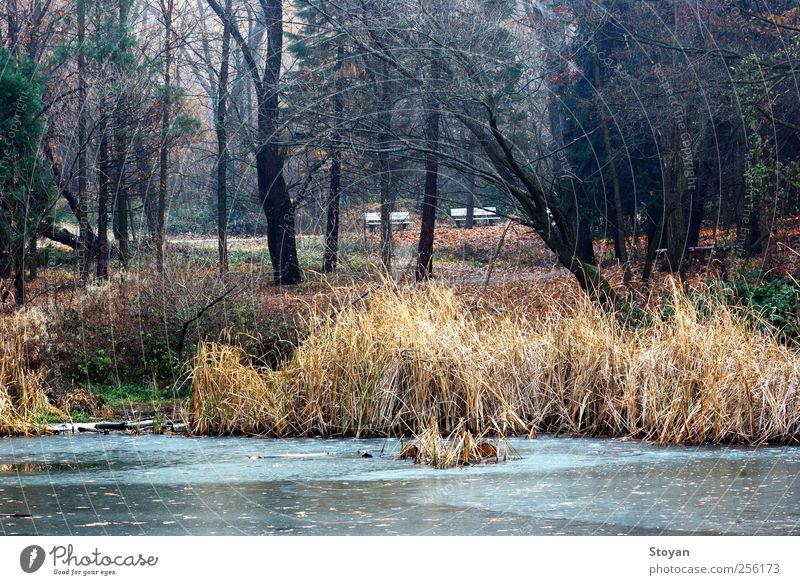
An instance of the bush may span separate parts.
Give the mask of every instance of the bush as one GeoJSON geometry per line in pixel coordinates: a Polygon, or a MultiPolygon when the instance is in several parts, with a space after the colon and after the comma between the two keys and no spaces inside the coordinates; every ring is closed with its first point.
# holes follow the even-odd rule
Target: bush
{"type": "Polygon", "coordinates": [[[270,281],[256,274],[232,272],[225,284],[212,271],[176,270],[170,272],[163,284],[158,274],[134,274],[102,284],[90,286],[70,303],[58,301],[50,310],[49,319],[53,339],[59,341],[49,346],[50,380],[61,389],[92,385],[155,385],[165,387],[180,383],[188,372],[197,344],[204,341],[227,340],[242,346],[266,363],[277,365],[290,353],[296,341],[300,307],[285,308],[280,291],[271,285],[270,281]],[[234,289],[230,295],[204,312],[199,319],[193,320],[206,306],[230,288],[234,289]],[[178,354],[184,324],[189,322],[183,342],[183,351],[178,354]],[[266,302],[271,297],[282,301],[277,307],[266,302]]]}
{"type": "Polygon", "coordinates": [[[800,284],[796,278],[773,278],[757,273],[752,273],[746,278],[734,281],[729,290],[731,296],[735,302],[749,309],[762,327],[766,326],[777,331],[780,340],[784,343],[795,345],[800,345],[800,284]]]}

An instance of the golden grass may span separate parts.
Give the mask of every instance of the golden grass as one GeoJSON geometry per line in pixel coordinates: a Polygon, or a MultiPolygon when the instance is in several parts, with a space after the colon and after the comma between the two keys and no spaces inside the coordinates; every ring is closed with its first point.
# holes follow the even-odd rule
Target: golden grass
{"type": "Polygon", "coordinates": [[[211,343],[200,348],[193,373],[194,432],[228,434],[398,436],[421,435],[433,419],[444,436],[461,429],[476,434],[533,434],[537,431],[636,437],[665,443],[790,442],[800,438],[800,359],[797,351],[778,344],[773,335],[756,331],[749,321],[731,307],[720,302],[701,312],[679,293],[672,300],[673,316],[650,315],[651,325],[635,329],[624,325],[618,315],[608,314],[587,301],[566,310],[553,309],[540,315],[479,309],[458,297],[452,289],[435,286],[397,290],[388,286],[310,325],[310,334],[281,371],[255,370],[239,350],[211,343]]]}
{"type": "Polygon", "coordinates": [[[0,435],[17,434],[31,434],[41,430],[34,420],[37,415],[54,410],[47,400],[44,387],[45,370],[44,366],[45,352],[48,333],[47,322],[43,313],[37,309],[27,309],[0,317],[0,435]]]}
{"type": "Polygon", "coordinates": [[[281,382],[281,373],[268,370],[260,372],[244,364],[247,356],[239,349],[228,345],[209,343],[200,346],[196,355],[193,376],[194,397],[192,406],[195,422],[194,431],[203,434],[209,433],[228,434],[235,433],[258,434],[268,433],[278,435],[291,434],[293,430],[290,426],[292,403],[285,393],[286,385],[281,382]]]}
{"type": "Polygon", "coordinates": [[[410,459],[419,464],[429,465],[441,469],[485,463],[495,463],[509,459],[519,457],[504,437],[494,441],[475,436],[461,424],[448,437],[443,437],[440,431],[436,420],[432,419],[429,425],[409,443],[401,448],[400,459],[410,459]]]}

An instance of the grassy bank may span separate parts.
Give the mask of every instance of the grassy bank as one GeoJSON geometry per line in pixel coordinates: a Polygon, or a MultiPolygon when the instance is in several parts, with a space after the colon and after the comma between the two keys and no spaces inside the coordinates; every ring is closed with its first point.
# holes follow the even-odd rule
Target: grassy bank
{"type": "Polygon", "coordinates": [[[743,443],[792,442],[800,438],[800,354],[778,342],[773,331],[753,326],[753,319],[723,302],[705,302],[702,309],[677,293],[666,310],[650,314],[636,328],[586,302],[576,307],[556,307],[538,316],[469,305],[448,288],[432,288],[396,290],[384,289],[308,325],[311,332],[280,371],[253,367],[243,350],[215,343],[203,344],[196,357],[193,377],[194,431],[215,434],[242,433],[278,435],[347,435],[370,436],[421,434],[433,418],[443,433],[450,434],[461,426],[473,433],[527,434],[544,431],[641,438],[667,443],[743,443]]]}

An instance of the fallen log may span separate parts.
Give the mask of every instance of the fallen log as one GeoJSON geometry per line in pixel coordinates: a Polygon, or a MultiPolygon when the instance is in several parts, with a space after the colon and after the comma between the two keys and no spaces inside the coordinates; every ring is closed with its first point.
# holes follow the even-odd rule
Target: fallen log
{"type": "MultiPolygon", "coordinates": [[[[147,430],[153,430],[156,426],[156,422],[153,418],[140,421],[106,421],[87,423],[73,423],[67,422],[48,425],[47,430],[55,434],[68,433],[89,433],[108,434],[112,431],[128,431],[136,433],[147,430]]],[[[182,432],[187,426],[184,422],[173,423],[168,421],[162,426],[166,430],[170,430],[173,432],[182,432]]]]}
{"type": "Polygon", "coordinates": [[[128,422],[103,422],[95,424],[94,428],[103,431],[120,430],[120,431],[128,429],[128,422]]]}
{"type": "Polygon", "coordinates": [[[102,431],[93,426],[92,427],[78,426],[76,430],[80,433],[94,432],[92,433],[101,433],[102,431]]]}
{"type": "Polygon", "coordinates": [[[140,431],[151,429],[155,427],[155,420],[143,420],[145,421],[134,422],[130,422],[126,423],[126,429],[133,432],[142,432],[140,431]]]}

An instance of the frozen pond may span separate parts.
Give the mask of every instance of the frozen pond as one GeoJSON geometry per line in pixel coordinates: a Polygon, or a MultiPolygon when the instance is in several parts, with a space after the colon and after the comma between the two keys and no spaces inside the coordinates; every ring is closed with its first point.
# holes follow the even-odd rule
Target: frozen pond
{"type": "Polygon", "coordinates": [[[359,458],[358,449],[397,451],[396,441],[299,439],[285,440],[108,435],[0,439],[0,515],[31,514],[31,518],[0,517],[1,534],[95,535],[102,534],[226,534],[384,535],[711,534],[800,534],[800,447],[662,447],[634,441],[554,437],[512,441],[522,459],[499,464],[440,471],[385,457],[359,458]],[[308,456],[270,458],[282,454],[308,456]]]}

